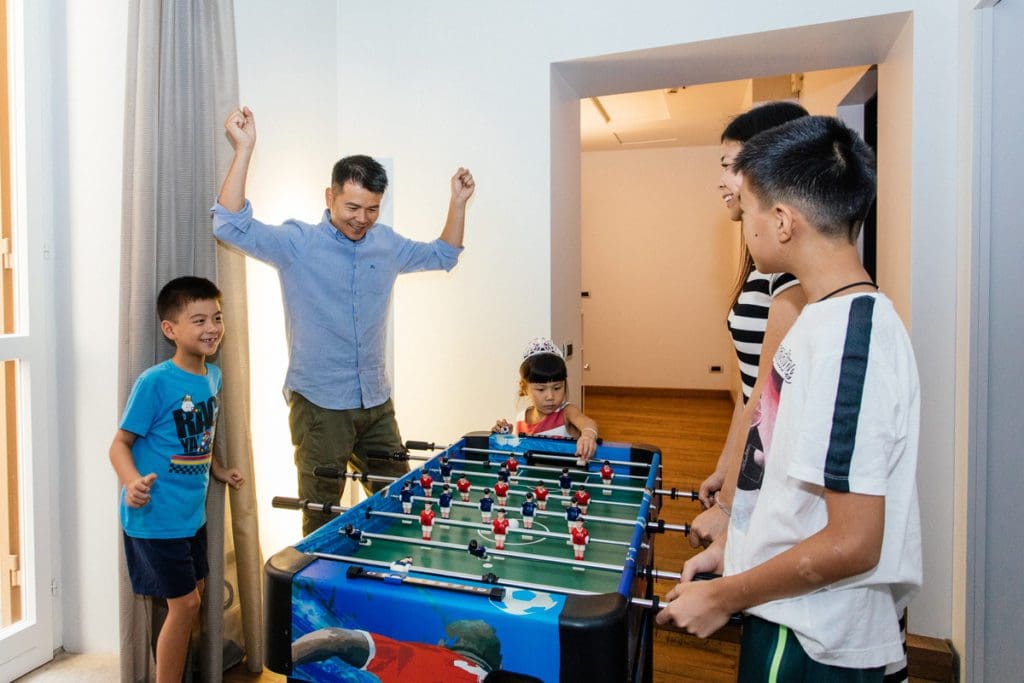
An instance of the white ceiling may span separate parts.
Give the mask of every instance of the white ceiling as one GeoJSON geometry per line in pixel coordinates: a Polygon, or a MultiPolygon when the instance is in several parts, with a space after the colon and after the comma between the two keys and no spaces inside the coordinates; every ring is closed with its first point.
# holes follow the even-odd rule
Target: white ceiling
{"type": "Polygon", "coordinates": [[[722,131],[731,118],[748,107],[751,100],[752,79],[611,95],[582,99],[580,107],[581,125],[581,147],[582,151],[609,150],[651,147],[718,145],[722,131]]]}
{"type": "Polygon", "coordinates": [[[792,70],[811,71],[882,63],[897,36],[905,27],[911,14],[904,12],[728,38],[599,56],[558,63],[556,70],[565,85],[580,96],[581,147],[582,151],[719,144],[721,131],[732,117],[748,108],[754,102],[780,98],[779,94],[758,97],[758,84],[764,81],[788,80],[792,70]],[[595,96],[610,118],[606,121],[591,98],[595,96]],[[737,81],[725,81],[740,74],[751,77],[737,81]],[[851,33],[860,37],[855,41],[848,40],[851,33]],[[636,96],[635,110],[629,103],[636,96]]]}

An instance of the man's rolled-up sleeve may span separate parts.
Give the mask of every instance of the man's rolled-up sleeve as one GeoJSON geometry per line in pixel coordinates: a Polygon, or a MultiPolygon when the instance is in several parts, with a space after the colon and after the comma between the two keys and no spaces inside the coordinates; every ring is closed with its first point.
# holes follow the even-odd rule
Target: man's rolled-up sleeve
{"type": "Polygon", "coordinates": [[[279,268],[287,267],[295,258],[299,251],[302,239],[302,230],[297,224],[290,222],[280,226],[271,226],[254,219],[251,203],[247,199],[239,212],[231,212],[218,203],[212,207],[213,233],[216,238],[237,248],[248,255],[271,264],[279,268]]]}
{"type": "Polygon", "coordinates": [[[455,247],[439,238],[429,242],[419,242],[411,240],[405,240],[399,252],[399,272],[413,272],[429,270],[441,270],[450,271],[456,264],[465,247],[455,247]]]}

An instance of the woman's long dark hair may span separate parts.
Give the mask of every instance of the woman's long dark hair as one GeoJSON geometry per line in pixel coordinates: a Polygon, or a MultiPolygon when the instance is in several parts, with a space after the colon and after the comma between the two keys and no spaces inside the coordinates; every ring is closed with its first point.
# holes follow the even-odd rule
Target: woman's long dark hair
{"type": "MultiPolygon", "coordinates": [[[[774,101],[757,106],[734,118],[724,130],[721,137],[722,142],[731,141],[743,144],[756,134],[810,114],[802,106],[794,102],[784,101],[774,101]]],[[[753,260],[745,241],[741,235],[739,267],[732,292],[729,312],[734,308],[746,282],[755,267],[753,260]]]]}

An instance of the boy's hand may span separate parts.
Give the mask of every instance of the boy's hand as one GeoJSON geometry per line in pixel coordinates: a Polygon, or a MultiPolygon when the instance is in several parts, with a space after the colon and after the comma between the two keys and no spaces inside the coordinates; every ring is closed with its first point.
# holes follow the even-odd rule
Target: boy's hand
{"type": "Polygon", "coordinates": [[[722,579],[714,580],[679,583],[670,593],[671,602],[666,603],[655,618],[659,625],[673,624],[677,627],[701,638],[706,638],[714,633],[727,623],[732,612],[724,606],[717,596],[716,583],[722,579]]]}
{"type": "Polygon", "coordinates": [[[150,491],[153,483],[158,476],[154,473],[150,473],[134,480],[125,486],[125,501],[128,506],[134,508],[140,508],[146,505],[150,501],[151,497],[150,491]]]}
{"type": "Polygon", "coordinates": [[[656,616],[656,621],[660,626],[670,622],[676,626],[702,638],[709,636],[727,623],[732,612],[719,597],[718,590],[721,585],[718,580],[706,581],[691,581],[698,572],[721,573],[724,557],[723,545],[719,543],[712,546],[689,560],[684,564],[681,580],[665,597],[664,607],[656,616]]]}
{"type": "Polygon", "coordinates": [[[453,176],[451,181],[452,199],[456,204],[464,205],[473,194],[475,189],[475,183],[471,172],[467,169],[460,167],[453,176]]]}
{"type": "Polygon", "coordinates": [[[238,490],[245,482],[244,478],[239,470],[236,468],[224,469],[218,468],[211,472],[215,479],[227,485],[236,490],[238,490]]]}
{"type": "Polygon", "coordinates": [[[729,524],[729,518],[718,505],[713,505],[699,514],[691,523],[691,528],[688,538],[690,545],[694,548],[701,546],[707,546],[723,535],[729,524]]]}
{"type": "Polygon", "coordinates": [[[237,151],[242,150],[251,151],[254,147],[256,139],[256,133],[254,117],[248,106],[233,110],[227,117],[224,126],[233,146],[237,151]]]}
{"type": "Polygon", "coordinates": [[[721,489],[724,483],[725,473],[721,473],[717,470],[711,474],[700,484],[699,491],[699,500],[706,509],[710,509],[715,503],[715,496],[721,489]]]}

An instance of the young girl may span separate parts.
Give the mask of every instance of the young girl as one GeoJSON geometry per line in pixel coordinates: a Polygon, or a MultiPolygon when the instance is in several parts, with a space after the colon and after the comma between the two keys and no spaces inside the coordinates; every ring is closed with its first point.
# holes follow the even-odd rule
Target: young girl
{"type": "Polygon", "coordinates": [[[503,419],[497,420],[493,432],[573,438],[577,439],[576,456],[583,462],[589,461],[596,451],[598,431],[596,422],[582,413],[577,407],[566,400],[566,388],[567,370],[561,351],[550,339],[536,338],[529,343],[520,366],[519,397],[528,397],[530,405],[519,414],[514,425],[503,419]]]}

